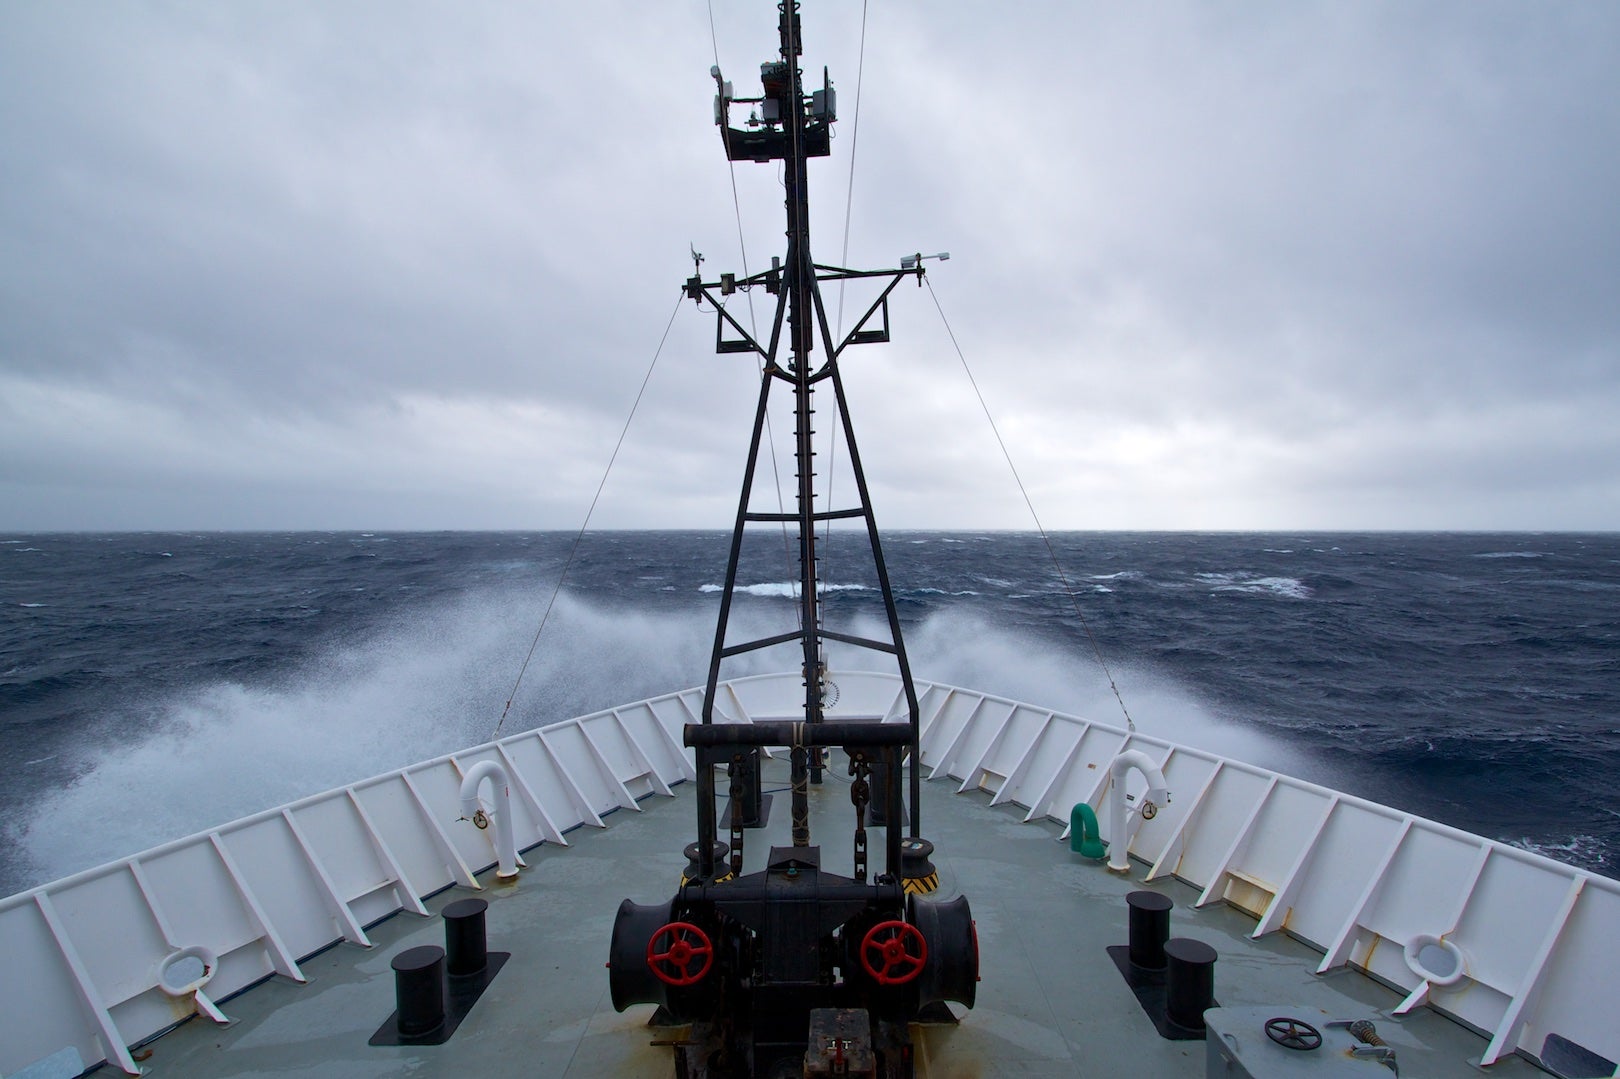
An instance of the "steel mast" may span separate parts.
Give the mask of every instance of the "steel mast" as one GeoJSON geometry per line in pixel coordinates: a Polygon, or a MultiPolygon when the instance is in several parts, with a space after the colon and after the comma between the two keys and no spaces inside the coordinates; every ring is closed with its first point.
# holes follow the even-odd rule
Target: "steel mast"
{"type": "Polygon", "coordinates": [[[698,835],[673,900],[648,906],[624,899],[615,917],[608,968],[614,1008],[649,1002],[679,1034],[673,1042],[678,1075],[723,1077],[809,1074],[812,1046],[837,1046],[827,1063],[863,1061],[862,1074],[909,1078],[915,1067],[910,1025],[923,1017],[954,1022],[945,1002],[974,1005],[979,966],[977,940],[967,898],[933,899],[939,877],[927,858],[933,846],[919,837],[918,703],[837,361],[847,346],[888,340],[888,296],[904,279],[922,276],[922,256],[907,257],[898,269],[858,271],[816,264],[810,255],[807,159],[828,154],[836,104],[830,81],[808,96],[801,87],[798,0],[780,3],[780,59],[762,65],[763,96],[738,100],[717,67],[715,116],[730,160],[782,161],[788,252],[765,272],[704,282],[699,255],[684,294],[717,311],[716,351],[756,354],[762,367],[759,394],[700,716],[681,731],[696,760],[698,835]],[[876,640],[824,627],[815,528],[840,519],[863,522],[888,621],[888,639],[876,640]],[[727,641],[746,532],[759,524],[796,529],[799,564],[793,629],[750,640],[727,641]],[[717,698],[723,661],[750,651],[793,644],[800,650],[804,691],[802,715],[738,714],[733,697],[717,698]],[[808,790],[821,751],[838,747],[848,759],[855,816],[852,875],[823,868],[821,846],[810,844],[808,790]],[[824,651],[827,642],[885,654],[897,665],[906,709],[886,700],[877,715],[832,708],[824,651]],[[759,512],[750,509],[773,387],[791,385],[798,501],[791,511],[759,512]],[[771,847],[761,869],[743,872],[744,830],[762,825],[758,756],[767,746],[788,746],[792,753],[792,845],[771,847]],[[855,489],[854,505],[816,509],[813,394],[832,390],[855,489]],[[823,281],[873,278],[879,295],[840,341],[830,332],[819,286],[823,281]],[[776,299],[768,345],[761,345],[725,308],[726,299],[760,286],[776,299]],[[730,860],[720,866],[715,771],[724,766],[730,781],[730,860]],[[868,871],[867,810],[886,835],[882,863],[868,871]],[[901,765],[909,751],[911,836],[903,845],[901,765]],[[745,127],[730,126],[733,105],[755,107],[745,127]]]}
{"type": "MultiPolygon", "coordinates": [[[[753,352],[763,359],[760,390],[733,534],[701,714],[701,724],[714,723],[722,661],[747,651],[798,642],[804,683],[803,721],[812,726],[823,722],[827,687],[824,644],[828,639],[893,656],[902,683],[910,729],[910,821],[914,843],[919,828],[918,703],[838,365],[840,354],[851,345],[888,341],[888,296],[903,279],[924,275],[920,257],[906,258],[899,269],[857,271],[814,263],[809,238],[808,159],[830,154],[830,128],[836,117],[836,95],[824,71],[823,88],[806,95],[799,63],[802,47],[797,0],[779,4],[780,59],[761,64],[762,97],[738,99],[716,66],[715,117],[730,161],[783,162],[787,251],[769,270],[740,279],[731,273],[707,283],[697,273],[684,284],[687,296],[701,305],[706,299],[717,312],[716,351],[722,353],[753,352]],[[747,527],[768,522],[797,529],[797,629],[754,640],[727,644],[727,635],[747,527]],[[828,630],[822,623],[817,525],[837,519],[863,520],[890,630],[887,642],[828,630]],[[778,381],[792,385],[797,502],[792,512],[755,512],[749,508],[766,429],[770,391],[778,381]],[[825,381],[833,392],[858,500],[854,506],[815,508],[814,392],[825,381]],[[878,297],[842,341],[833,338],[819,289],[821,281],[888,278],[878,297]],[[777,298],[768,344],[762,345],[726,310],[725,301],[736,292],[762,287],[777,298]],[[746,127],[731,127],[732,106],[752,106],[746,127]],[[817,338],[823,346],[818,367],[817,338]]],[[[731,832],[735,849],[758,804],[758,749],[727,760],[733,800],[731,832]],[[738,806],[739,795],[751,794],[752,805],[738,806]]],[[[820,748],[793,747],[792,796],[794,845],[809,845],[807,783],[820,778],[820,748]]],[[[705,876],[714,871],[712,848],[717,838],[713,763],[699,763],[699,865],[705,876]]],[[[898,863],[900,821],[888,820],[890,867],[898,863]]],[[[732,868],[740,873],[740,851],[733,849],[732,868]]],[[[899,766],[888,772],[891,784],[899,780],[899,766]]]]}

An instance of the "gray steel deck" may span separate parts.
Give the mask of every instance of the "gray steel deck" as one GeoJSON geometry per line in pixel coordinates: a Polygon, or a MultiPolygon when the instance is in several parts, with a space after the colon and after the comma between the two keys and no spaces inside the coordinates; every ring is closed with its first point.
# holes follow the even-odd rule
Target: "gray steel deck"
{"type": "MultiPolygon", "coordinates": [[[[390,958],[409,946],[443,943],[442,921],[401,913],[373,929],[374,949],[341,944],[303,963],[305,986],[275,978],[225,1003],[231,1027],[194,1019],[147,1045],[142,1067],[163,1076],[439,1076],[500,1073],[553,1076],[667,1076],[674,1073],[669,1049],[650,1046],[649,1005],[613,1012],[605,967],[613,916],[623,897],[646,903],[668,900],[686,862],[680,849],[696,835],[690,784],[675,799],[647,798],[640,812],[616,811],[602,828],[571,832],[569,848],[546,845],[527,852],[528,867],[515,885],[498,885],[486,873],[489,947],[513,956],[448,1044],[435,1047],[370,1047],[366,1041],[395,1008],[390,958]]],[[[935,1076],[1204,1075],[1205,1043],[1161,1040],[1104,950],[1127,939],[1124,894],[1140,886],[1141,866],[1127,881],[1070,853],[1051,822],[1022,823],[1022,812],[942,783],[924,783],[923,834],[936,844],[942,894],[967,894],[978,925],[983,970],[977,1005],[957,1026],[919,1027],[919,1075],[935,1076]]],[[[1346,968],[1315,976],[1319,953],[1279,933],[1251,941],[1252,919],[1224,905],[1192,910],[1198,892],[1174,881],[1149,886],[1174,898],[1171,933],[1203,940],[1218,950],[1215,994],[1221,1006],[1278,1005],[1325,1011],[1335,1018],[1372,1018],[1408,1076],[1474,1076],[1486,1040],[1426,1007],[1398,1019],[1386,1015],[1402,995],[1346,968]]],[[[814,834],[830,872],[849,873],[852,811],[837,755],[827,783],[811,792],[814,834]]],[[[788,844],[787,794],[782,793],[764,833],[749,832],[749,872],[761,867],[770,843],[788,844]]],[[[1524,1059],[1506,1058],[1488,1070],[1503,1079],[1544,1074],[1524,1059]]],[[[766,762],[767,789],[786,786],[786,761],[766,762]]],[[[427,904],[434,911],[470,892],[454,887],[427,904]]],[[[870,849],[881,859],[881,836],[873,834],[870,849]]]]}

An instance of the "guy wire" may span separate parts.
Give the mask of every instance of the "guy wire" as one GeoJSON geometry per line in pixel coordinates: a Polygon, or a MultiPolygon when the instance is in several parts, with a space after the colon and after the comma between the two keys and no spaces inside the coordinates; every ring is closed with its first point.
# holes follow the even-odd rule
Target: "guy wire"
{"type": "Polygon", "coordinates": [[[944,326],[1016,483],[1046,548],[1066,594],[1093,650],[1095,658],[1104,674],[1125,718],[1129,730],[1134,732],[1136,727],[1094,634],[1080,607],[1077,597],[1017,470],[1015,465],[946,316],[931,283],[925,276],[921,279],[926,283],[944,326]]]}
{"type": "Polygon", "coordinates": [[[685,296],[684,292],[677,300],[654,355],[635,397],[618,439],[580,527],[574,538],[563,567],[559,574],[532,641],[492,735],[492,739],[497,736],[509,713],[518,690],[535,653],[539,641],[580,545],[652,375],[685,296]]]}

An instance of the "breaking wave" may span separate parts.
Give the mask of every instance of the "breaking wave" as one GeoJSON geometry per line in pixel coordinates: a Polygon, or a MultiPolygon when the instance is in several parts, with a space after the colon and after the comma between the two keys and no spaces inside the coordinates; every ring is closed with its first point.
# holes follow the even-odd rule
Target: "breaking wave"
{"type": "MultiPolygon", "coordinates": [[[[920,678],[969,687],[1119,726],[1125,720],[1085,637],[1093,629],[1140,731],[1289,773],[1611,874],[1620,866],[1620,805],[1609,780],[1620,768],[1614,664],[1620,629],[1610,597],[1620,585],[1620,549],[1610,537],[1536,536],[1545,559],[1523,558],[1527,538],[1428,535],[1294,536],[1057,535],[1056,548],[1085,612],[1082,628],[1037,537],[957,535],[896,544],[889,554],[910,660],[920,678]]],[[[9,892],[249,813],[489,739],[507,700],[570,536],[457,533],[363,539],[350,534],[30,538],[48,552],[7,560],[13,577],[0,608],[6,656],[0,694],[0,892],[9,892]]],[[[714,535],[602,533],[573,570],[501,734],[702,683],[707,664],[725,543],[714,535]]],[[[733,640],[771,636],[795,624],[791,574],[761,566],[733,611],[733,640]]],[[[876,587],[851,569],[825,588],[839,627],[887,638],[876,587]]],[[[727,677],[792,666],[797,659],[777,647],[728,660],[727,677]]],[[[884,656],[829,649],[834,666],[885,669],[884,656]]]]}
{"type": "MultiPolygon", "coordinates": [[[[134,853],[264,809],[491,739],[534,627],[534,610],[514,608],[505,595],[484,593],[433,608],[401,608],[397,620],[362,639],[337,645],[263,681],[218,680],[141,701],[107,722],[105,741],[71,750],[71,782],[33,794],[26,823],[13,828],[14,852],[22,858],[0,882],[8,893],[134,853]]],[[[625,613],[562,594],[501,735],[702,683],[713,626],[712,610],[697,607],[667,614],[625,613]]],[[[918,678],[971,687],[1114,725],[1126,723],[1097,665],[1034,637],[956,612],[931,615],[907,634],[918,678]]],[[[1120,672],[1139,731],[1273,767],[1299,769],[1307,763],[1272,737],[1222,721],[1174,682],[1146,671],[1120,672]]],[[[828,658],[833,670],[884,669],[881,657],[833,645],[828,658]]],[[[727,664],[728,678],[777,668],[767,650],[727,664]]],[[[881,637],[879,624],[857,620],[857,631],[881,637]]],[[[766,629],[739,617],[738,633],[766,629]]]]}
{"type": "Polygon", "coordinates": [[[1266,594],[1295,599],[1310,599],[1314,591],[1299,579],[1291,577],[1267,576],[1241,572],[1222,573],[1198,573],[1196,579],[1208,586],[1212,592],[1266,594]]]}
{"type": "MultiPolygon", "coordinates": [[[[766,582],[746,585],[737,585],[736,592],[758,597],[798,598],[802,592],[799,582],[766,582]]],[[[870,586],[862,584],[839,584],[821,583],[817,589],[817,595],[842,592],[860,592],[873,590],[870,586]]],[[[706,583],[699,586],[697,590],[704,594],[724,592],[723,584],[706,583]]]]}

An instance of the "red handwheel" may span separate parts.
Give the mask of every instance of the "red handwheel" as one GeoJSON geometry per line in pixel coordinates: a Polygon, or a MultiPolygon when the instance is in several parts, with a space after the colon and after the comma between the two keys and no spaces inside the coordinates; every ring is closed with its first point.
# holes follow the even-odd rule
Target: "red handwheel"
{"type": "Polygon", "coordinates": [[[911,981],[922,971],[927,959],[927,947],[925,939],[916,927],[900,920],[890,920],[878,924],[865,934],[859,950],[860,961],[864,969],[881,985],[899,985],[911,981]]]}
{"type": "Polygon", "coordinates": [[[713,960],[713,949],[710,939],[701,928],[690,923],[677,921],[665,924],[652,935],[647,945],[647,963],[653,975],[668,985],[677,987],[693,985],[708,973],[713,960]]]}

